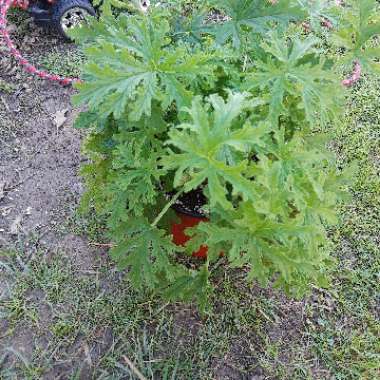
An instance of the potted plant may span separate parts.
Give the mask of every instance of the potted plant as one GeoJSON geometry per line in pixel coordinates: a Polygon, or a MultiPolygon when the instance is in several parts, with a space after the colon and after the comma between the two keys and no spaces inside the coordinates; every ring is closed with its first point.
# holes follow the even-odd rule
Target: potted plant
{"type": "MultiPolygon", "coordinates": [[[[257,280],[265,287],[270,281],[292,294],[301,295],[313,285],[326,285],[326,274],[331,262],[326,226],[337,221],[335,206],[345,195],[346,175],[336,168],[334,156],[326,147],[329,128],[338,122],[344,100],[344,91],[332,61],[324,57],[321,39],[314,34],[305,34],[300,25],[310,10],[307,2],[287,0],[272,2],[265,0],[203,2],[173,1],[174,6],[151,7],[147,13],[115,16],[108,12],[75,32],[74,37],[84,48],[88,60],[75,102],[87,105],[87,110],[77,118],[77,127],[90,129],[85,149],[90,161],[83,169],[87,187],[84,202],[106,217],[109,235],[114,246],[109,253],[121,268],[128,268],[128,275],[134,285],[159,291],[170,299],[197,300],[203,308],[212,287],[212,269],[215,263],[222,260],[226,267],[242,268],[250,281],[257,280]],[[191,266],[179,257],[195,254],[204,258],[191,266]],[[174,215],[173,209],[180,213],[181,222],[167,222],[168,215],[174,215]]],[[[335,6],[326,1],[321,13],[337,29],[339,19],[333,19],[335,6]]],[[[319,17],[313,7],[312,17],[319,17]]]]}

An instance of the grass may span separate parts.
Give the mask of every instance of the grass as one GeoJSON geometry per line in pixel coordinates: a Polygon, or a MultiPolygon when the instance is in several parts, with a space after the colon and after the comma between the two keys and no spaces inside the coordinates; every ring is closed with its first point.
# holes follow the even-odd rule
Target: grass
{"type": "Polygon", "coordinates": [[[81,69],[84,63],[84,57],[82,53],[72,46],[69,46],[64,50],[56,48],[51,51],[45,55],[41,62],[42,67],[47,71],[51,73],[66,77],[70,77],[79,78],[81,75],[81,69]]]}
{"type": "Polygon", "coordinates": [[[15,91],[15,86],[12,84],[5,81],[1,79],[0,80],[0,92],[8,93],[13,93],[14,89],[15,91]]]}
{"type": "MultiPolygon", "coordinates": [[[[195,369],[203,379],[208,373],[208,359],[225,349],[232,331],[221,331],[214,321],[202,322],[193,310],[179,306],[177,317],[185,313],[183,322],[176,322],[173,316],[176,312],[176,306],[163,305],[146,294],[134,292],[122,276],[106,263],[87,273],[76,267],[62,254],[50,258],[42,254],[36,255],[27,266],[27,270],[22,273],[18,267],[19,256],[14,252],[8,259],[8,280],[13,279],[13,286],[7,299],[2,301],[2,311],[6,316],[11,334],[17,330],[30,329],[35,337],[34,353],[28,361],[17,357],[12,366],[3,372],[3,376],[10,378],[16,373],[22,373],[26,378],[31,374],[40,374],[40,370],[47,371],[52,366],[51,356],[58,351],[61,360],[73,360],[74,364],[78,364],[78,352],[75,347],[79,341],[85,351],[87,346],[94,350],[97,345],[105,345],[103,355],[93,369],[99,375],[103,373],[114,378],[122,378],[130,371],[123,358],[130,357],[148,378],[154,378],[155,373],[168,379],[177,374],[183,378],[191,378],[195,369]],[[183,324],[192,324],[191,329],[198,330],[197,323],[203,332],[197,337],[185,330],[183,324]],[[50,341],[47,346],[45,340],[50,341]],[[189,313],[191,320],[187,319],[189,313]]],[[[73,377],[79,369],[74,366],[67,371],[73,377]]],[[[237,316],[224,314],[224,318],[236,320],[237,316]]]]}
{"type": "MultiPolygon", "coordinates": [[[[73,258],[69,251],[36,251],[31,256],[19,246],[0,254],[0,379],[32,379],[51,378],[78,379],[84,377],[99,379],[137,379],[135,370],[131,369],[129,361],[148,379],[303,379],[372,380],[378,378],[380,369],[380,338],[379,305],[380,285],[380,118],[379,101],[380,81],[367,78],[352,90],[345,119],[336,132],[334,148],[339,156],[339,165],[343,166],[356,161],[359,168],[351,202],[341,210],[342,222],[331,233],[337,263],[331,288],[324,290],[315,289],[310,297],[302,301],[287,299],[280,292],[246,287],[238,273],[220,273],[220,283],[212,300],[212,313],[205,319],[191,306],[180,304],[165,304],[148,293],[134,291],[123,273],[119,273],[100,250],[83,253],[86,257],[73,258]]],[[[81,235],[86,234],[90,241],[101,241],[101,221],[73,216],[60,232],[81,235]]],[[[78,66],[67,67],[56,51],[45,57],[45,64],[61,74],[77,75],[72,71],[78,66]]]]}

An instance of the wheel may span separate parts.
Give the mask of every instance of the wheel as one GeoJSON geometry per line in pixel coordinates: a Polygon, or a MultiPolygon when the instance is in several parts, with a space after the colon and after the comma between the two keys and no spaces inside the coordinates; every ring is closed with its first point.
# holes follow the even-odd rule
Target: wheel
{"type": "Polygon", "coordinates": [[[95,11],[89,0],[58,0],[54,5],[52,11],[52,18],[53,24],[61,35],[67,39],[71,39],[68,35],[68,31],[84,22],[87,16],[95,16],[95,11]]]}

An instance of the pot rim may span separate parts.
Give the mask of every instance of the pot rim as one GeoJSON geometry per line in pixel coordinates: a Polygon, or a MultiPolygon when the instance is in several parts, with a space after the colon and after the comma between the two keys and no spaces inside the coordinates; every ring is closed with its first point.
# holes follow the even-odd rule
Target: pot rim
{"type": "Polygon", "coordinates": [[[196,211],[189,211],[183,208],[179,205],[177,204],[173,204],[171,207],[173,210],[180,214],[181,214],[189,216],[203,220],[207,220],[208,219],[207,216],[196,211]]]}
{"type": "MultiPolygon", "coordinates": [[[[200,209],[199,211],[194,209],[194,205],[191,205],[191,202],[186,201],[186,197],[191,197],[192,193],[194,195],[199,194],[199,193],[203,195],[202,189],[198,188],[197,189],[189,191],[189,192],[183,194],[179,198],[175,203],[171,205],[171,209],[172,209],[178,213],[185,215],[203,220],[208,220],[208,216],[207,213],[201,211],[200,209]]],[[[168,198],[173,196],[173,194],[171,193],[167,193],[168,198]]],[[[206,203],[199,205],[202,207],[206,203]]]]}

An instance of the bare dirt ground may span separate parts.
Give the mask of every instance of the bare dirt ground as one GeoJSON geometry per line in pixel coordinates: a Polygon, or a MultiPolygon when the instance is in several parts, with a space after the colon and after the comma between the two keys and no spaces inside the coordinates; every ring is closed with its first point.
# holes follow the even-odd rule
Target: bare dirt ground
{"type": "MultiPolygon", "coordinates": [[[[57,84],[34,79],[22,72],[8,56],[2,56],[0,61],[2,90],[0,96],[0,247],[9,247],[22,244],[29,254],[31,250],[59,248],[62,244],[62,237],[59,231],[61,226],[76,207],[82,188],[81,180],[78,175],[78,168],[81,160],[80,149],[80,135],[72,126],[76,113],[71,106],[70,98],[74,90],[70,87],[65,88],[57,84]]],[[[39,62],[45,54],[58,46],[62,53],[75,49],[73,45],[65,43],[28,22],[29,34],[21,40],[20,44],[26,51],[31,61],[39,62]]],[[[64,245],[70,247],[70,240],[65,236],[64,245]]],[[[73,247],[79,244],[75,241],[73,247]]]]}
{"type": "MultiPolygon", "coordinates": [[[[72,126],[76,113],[69,100],[74,90],[70,87],[65,88],[57,84],[34,79],[22,72],[8,56],[2,55],[0,61],[0,252],[7,250],[18,250],[22,252],[21,258],[24,268],[33,260],[37,252],[41,252],[48,257],[58,252],[64,251],[71,264],[76,263],[81,270],[90,270],[95,262],[94,256],[99,254],[100,250],[90,249],[86,238],[62,231],[62,227],[73,213],[82,191],[82,184],[77,172],[81,161],[80,148],[80,135],[72,126]]],[[[62,53],[76,49],[73,45],[65,43],[46,31],[37,28],[27,19],[21,29],[18,42],[29,59],[38,63],[43,56],[54,49],[62,53]],[[22,30],[27,31],[27,38],[21,34],[22,30]]],[[[7,321],[2,320],[0,334],[0,347],[23,353],[27,359],[33,356],[33,329],[15,330],[8,339],[2,336],[9,326],[7,321]]],[[[0,286],[2,295],[7,292],[9,284],[4,280],[0,286]]],[[[14,360],[7,355],[5,362],[10,366],[14,360]]],[[[66,376],[62,373],[56,373],[46,378],[55,378],[57,374],[66,376]]],[[[49,313],[45,313],[45,318],[49,319],[49,313]]]]}

